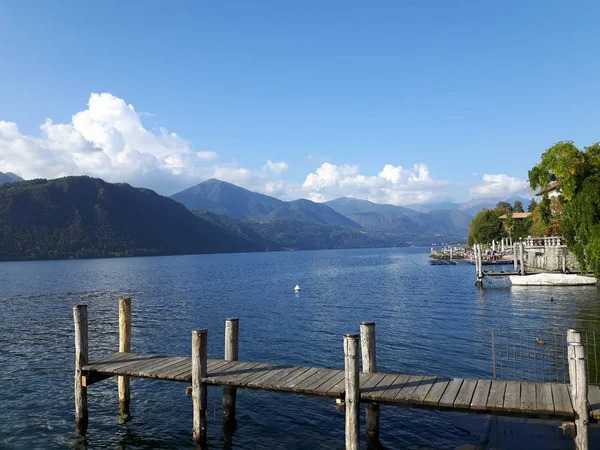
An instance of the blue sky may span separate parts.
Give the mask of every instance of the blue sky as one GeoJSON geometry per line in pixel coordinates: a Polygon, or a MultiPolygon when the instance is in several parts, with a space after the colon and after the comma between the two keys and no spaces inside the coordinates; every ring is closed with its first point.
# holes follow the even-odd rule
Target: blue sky
{"type": "Polygon", "coordinates": [[[0,22],[0,171],[12,171],[27,177],[86,173],[113,181],[126,181],[168,194],[213,176],[284,198],[305,197],[321,200],[346,195],[399,204],[422,203],[450,199],[463,201],[475,196],[497,196],[523,192],[528,169],[536,163],[544,150],[559,140],[573,140],[582,147],[598,140],[598,106],[600,95],[600,37],[596,22],[600,9],[596,2],[481,2],[469,1],[291,2],[269,1],[246,2],[166,1],[41,2],[4,0],[0,22]]]}

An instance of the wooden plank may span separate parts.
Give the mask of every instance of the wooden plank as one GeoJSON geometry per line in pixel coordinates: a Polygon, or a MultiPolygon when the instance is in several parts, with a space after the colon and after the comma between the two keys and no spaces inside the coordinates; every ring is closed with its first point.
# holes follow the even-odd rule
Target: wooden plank
{"type": "Polygon", "coordinates": [[[589,385],[588,390],[588,400],[590,407],[590,412],[593,418],[600,419],[600,386],[596,385],[589,385]]]}
{"type": "Polygon", "coordinates": [[[281,385],[280,388],[283,391],[289,391],[294,392],[297,385],[306,380],[315,374],[319,372],[319,368],[311,368],[306,371],[301,375],[291,380],[286,383],[281,385]]]}
{"type": "Polygon", "coordinates": [[[536,412],[536,383],[530,382],[521,382],[521,411],[526,412],[536,412]]]}
{"type": "Polygon", "coordinates": [[[412,401],[418,404],[422,404],[425,398],[435,383],[437,377],[425,376],[421,381],[419,385],[411,395],[411,401],[412,401]]]}
{"type": "Polygon", "coordinates": [[[295,388],[295,392],[304,393],[306,389],[313,385],[313,384],[319,380],[322,380],[325,375],[328,374],[332,377],[334,375],[333,371],[329,369],[318,368],[316,372],[308,377],[304,381],[299,381],[295,388]]]}
{"type": "Polygon", "coordinates": [[[536,410],[539,412],[549,414],[554,414],[554,405],[552,395],[552,391],[550,383],[536,383],[536,410]]]}
{"type": "Polygon", "coordinates": [[[521,407],[521,401],[520,403],[521,393],[521,383],[517,381],[506,381],[506,387],[504,401],[503,409],[507,411],[519,411],[521,407]]]}
{"type": "Polygon", "coordinates": [[[117,352],[95,360],[90,362],[85,366],[82,369],[86,371],[90,371],[95,370],[97,366],[105,365],[111,362],[116,362],[116,361],[127,357],[132,354],[117,352]]]}
{"type": "MultiPolygon", "coordinates": [[[[395,382],[399,375],[385,374],[382,380],[378,383],[376,387],[372,388],[364,398],[367,398],[373,400],[378,400],[387,389],[395,382]]],[[[361,394],[361,399],[363,396],[361,394]]]]}
{"type": "Polygon", "coordinates": [[[155,367],[148,371],[148,376],[152,378],[161,378],[161,374],[165,373],[174,368],[180,366],[186,362],[190,358],[184,357],[172,357],[167,361],[162,364],[155,367]]]}
{"type": "Polygon", "coordinates": [[[337,376],[341,373],[343,376],[343,371],[329,371],[323,372],[322,376],[316,380],[310,385],[304,388],[303,392],[309,394],[314,394],[316,390],[326,383],[327,383],[332,379],[337,376]]]}
{"type": "Polygon", "coordinates": [[[398,375],[391,385],[383,392],[377,397],[381,401],[386,401],[393,402],[395,398],[407,382],[409,381],[410,377],[409,375],[398,375]]]}
{"type": "Polygon", "coordinates": [[[471,400],[470,408],[476,410],[486,410],[489,395],[491,386],[491,380],[479,380],[475,389],[475,391],[471,400]]]}
{"type": "Polygon", "coordinates": [[[551,383],[552,395],[554,404],[555,414],[556,416],[573,417],[574,413],[572,405],[568,388],[566,384],[551,383]]]}
{"type": "Polygon", "coordinates": [[[360,388],[361,396],[365,395],[369,395],[370,391],[373,389],[382,381],[386,374],[382,373],[376,373],[372,374],[365,374],[364,378],[362,373],[359,379],[360,384],[361,382],[360,388]]]}
{"type": "Polygon", "coordinates": [[[128,367],[142,363],[156,361],[162,358],[160,355],[135,355],[131,354],[130,357],[124,357],[113,363],[110,363],[97,367],[96,371],[100,372],[109,373],[118,373],[122,370],[128,367]]]}
{"type": "Polygon", "coordinates": [[[156,357],[145,361],[141,361],[134,364],[128,364],[124,366],[117,369],[114,369],[114,373],[135,376],[139,377],[143,377],[147,371],[149,369],[162,363],[166,361],[168,357],[162,357],[158,356],[156,357]]]}
{"type": "Polygon", "coordinates": [[[422,376],[411,376],[409,380],[408,380],[400,391],[394,399],[394,403],[404,403],[408,402],[410,398],[413,393],[417,388],[424,377],[422,376]]]}
{"type": "Polygon", "coordinates": [[[453,378],[449,383],[447,387],[438,404],[443,407],[452,407],[464,380],[459,378],[453,378]]]}
{"type": "Polygon", "coordinates": [[[465,379],[462,384],[462,385],[454,402],[454,407],[462,409],[469,409],[476,387],[478,380],[465,379]]]}
{"type": "Polygon", "coordinates": [[[493,380],[491,384],[490,390],[487,402],[487,409],[493,411],[499,411],[503,409],[505,392],[506,388],[506,381],[498,380],[493,380]]]}
{"type": "Polygon", "coordinates": [[[176,380],[181,377],[185,375],[189,376],[191,382],[191,378],[192,364],[190,357],[189,360],[185,361],[180,365],[176,366],[168,372],[163,373],[163,379],[170,380],[176,380]]]}
{"type": "Polygon", "coordinates": [[[310,369],[309,367],[297,367],[295,371],[291,372],[283,377],[278,379],[273,385],[273,389],[280,390],[282,386],[294,380],[299,377],[310,369]]]}
{"type": "Polygon", "coordinates": [[[312,393],[316,395],[328,395],[328,391],[333,388],[339,383],[344,380],[344,375],[345,377],[344,371],[340,371],[331,378],[324,383],[314,389],[312,393]]]}
{"type": "Polygon", "coordinates": [[[274,368],[279,366],[274,364],[260,363],[259,365],[253,368],[247,372],[246,376],[238,378],[230,383],[232,386],[245,387],[252,381],[269,372],[274,368]]]}
{"type": "Polygon", "coordinates": [[[297,368],[297,366],[277,366],[271,370],[260,377],[247,384],[249,387],[256,388],[262,388],[269,387],[275,380],[284,375],[297,368]]]}
{"type": "Polygon", "coordinates": [[[450,382],[449,379],[438,378],[433,385],[431,389],[428,393],[423,400],[423,404],[437,406],[439,403],[450,382]]]}
{"type": "Polygon", "coordinates": [[[261,363],[251,362],[245,362],[247,363],[242,363],[230,368],[230,369],[221,375],[209,376],[206,377],[206,382],[210,384],[217,385],[221,386],[230,385],[241,378],[245,378],[249,374],[253,368],[259,365],[261,363]]]}

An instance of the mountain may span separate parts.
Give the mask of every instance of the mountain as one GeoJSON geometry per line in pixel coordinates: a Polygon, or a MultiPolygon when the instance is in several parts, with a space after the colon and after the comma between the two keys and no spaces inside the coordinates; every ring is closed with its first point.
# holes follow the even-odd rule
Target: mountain
{"type": "Polygon", "coordinates": [[[197,217],[181,204],[147,189],[134,188],[126,184],[111,184],[99,179],[84,177],[66,177],[53,180],[40,179],[0,185],[0,260],[36,259],[51,259],[95,257],[158,255],[250,251],[262,249],[257,244],[210,222],[197,217]]]}
{"type": "Polygon", "coordinates": [[[210,179],[206,181],[171,196],[175,200],[190,209],[204,209],[220,215],[224,215],[238,219],[250,219],[254,220],[263,219],[276,209],[286,203],[276,198],[253,192],[235,185],[215,179],[210,179]]]}
{"type": "Polygon", "coordinates": [[[291,202],[287,202],[280,206],[269,214],[268,218],[273,219],[296,220],[296,221],[328,225],[341,226],[339,227],[360,229],[362,227],[359,224],[339,213],[325,204],[317,203],[304,199],[300,199],[291,202]]]}
{"type": "Polygon", "coordinates": [[[419,212],[426,213],[431,211],[440,209],[445,210],[459,210],[473,216],[482,209],[485,208],[492,209],[501,201],[506,201],[512,204],[516,201],[520,201],[526,210],[531,200],[518,196],[509,196],[511,197],[483,198],[474,199],[463,203],[451,202],[447,202],[427,204],[420,204],[410,205],[407,207],[419,212]]]}
{"type": "Polygon", "coordinates": [[[361,226],[325,205],[303,199],[287,202],[242,188],[233,184],[214,179],[210,179],[195,186],[173,195],[170,197],[191,209],[200,209],[207,210],[215,214],[228,216],[235,219],[244,220],[292,220],[357,229],[361,226]]]}
{"type": "Polygon", "coordinates": [[[23,181],[23,178],[13,173],[9,172],[6,173],[0,172],[0,184],[14,182],[23,181]]]}
{"type": "Polygon", "coordinates": [[[443,237],[457,239],[464,239],[468,233],[468,228],[472,217],[460,210],[440,210],[421,213],[408,208],[385,204],[378,204],[363,200],[345,197],[326,202],[326,204],[360,225],[366,230],[375,231],[385,231],[403,233],[411,240],[428,237],[443,237]]]}

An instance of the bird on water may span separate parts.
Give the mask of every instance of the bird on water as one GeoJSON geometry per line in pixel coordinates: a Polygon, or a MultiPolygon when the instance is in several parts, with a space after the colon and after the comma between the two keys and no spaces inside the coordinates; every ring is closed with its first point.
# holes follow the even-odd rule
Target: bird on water
{"type": "Polygon", "coordinates": [[[546,344],[546,341],[538,337],[536,337],[535,340],[536,343],[542,345],[546,344]]]}

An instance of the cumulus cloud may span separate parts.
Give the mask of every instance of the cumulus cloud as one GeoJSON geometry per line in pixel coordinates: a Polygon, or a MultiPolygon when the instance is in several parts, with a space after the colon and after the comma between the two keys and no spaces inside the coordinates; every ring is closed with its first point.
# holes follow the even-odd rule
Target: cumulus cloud
{"type": "Polygon", "coordinates": [[[440,196],[447,182],[435,179],[429,172],[428,167],[424,164],[415,164],[409,169],[388,164],[376,175],[369,176],[360,174],[358,165],[336,165],[325,161],[315,172],[308,175],[302,186],[303,191],[314,201],[325,201],[342,196],[348,196],[365,199],[379,203],[388,203],[398,205],[404,205],[429,202],[442,199],[440,196]]]}
{"type": "Polygon", "coordinates": [[[501,197],[509,195],[523,193],[528,191],[529,185],[527,181],[515,177],[511,177],[505,174],[488,174],[486,172],[483,176],[483,182],[475,186],[470,189],[470,195],[473,197],[501,197]]]}
{"type": "MultiPolygon", "coordinates": [[[[100,177],[110,182],[126,182],[155,189],[162,193],[169,194],[211,177],[216,177],[262,191],[279,192],[285,188],[279,183],[272,183],[261,170],[256,173],[233,164],[215,164],[218,154],[213,151],[198,151],[186,140],[176,134],[160,127],[150,130],[143,126],[141,118],[144,114],[138,113],[132,105],[108,93],[94,94],[90,96],[87,109],[74,114],[70,123],[55,123],[47,118],[40,127],[40,137],[23,135],[15,123],[0,121],[0,171],[16,173],[25,178],[53,178],[68,175],[87,175],[100,177]]],[[[276,175],[287,171],[287,163],[267,161],[266,167],[276,175]]]]}
{"type": "Polygon", "coordinates": [[[264,165],[264,170],[269,170],[278,175],[280,175],[288,171],[289,168],[287,163],[283,161],[279,162],[274,162],[270,160],[267,160],[265,167],[264,165]]]}

